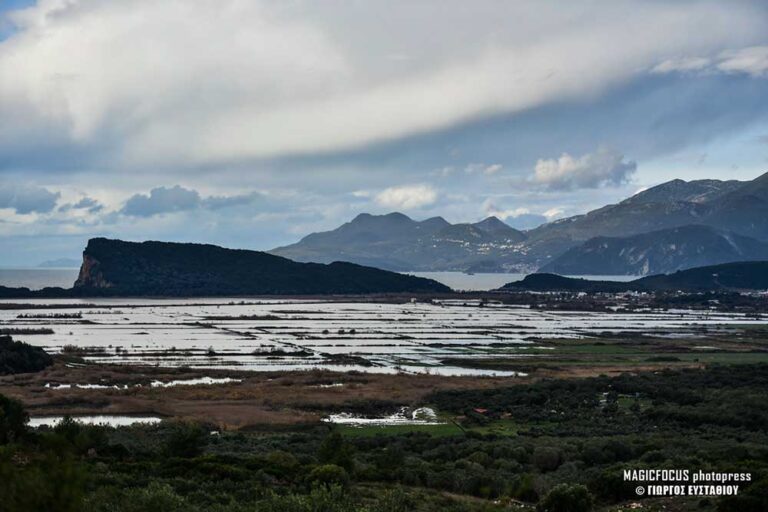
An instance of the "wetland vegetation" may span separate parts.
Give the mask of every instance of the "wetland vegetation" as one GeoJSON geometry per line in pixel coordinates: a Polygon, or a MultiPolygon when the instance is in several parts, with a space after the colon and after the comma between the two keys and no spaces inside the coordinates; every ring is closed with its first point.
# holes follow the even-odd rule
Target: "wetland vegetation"
{"type": "Polygon", "coordinates": [[[3,510],[168,511],[368,511],[451,510],[462,511],[529,510],[555,511],[626,510],[633,506],[643,510],[762,511],[768,507],[768,392],[768,364],[742,366],[738,370],[718,364],[704,369],[681,369],[612,377],[541,381],[483,389],[441,390],[424,397],[446,423],[436,425],[339,427],[313,423],[219,431],[218,426],[199,422],[169,421],[154,425],[114,428],[81,425],[69,419],[52,428],[31,429],[25,426],[26,413],[20,403],[3,397],[0,427],[0,494],[4,495],[3,510]],[[622,481],[622,470],[657,467],[752,473],[736,498],[637,498],[633,483],[622,481]]]}
{"type": "MultiPolygon", "coordinates": [[[[629,297],[620,310],[543,309],[474,300],[382,303],[309,301],[154,301],[49,305],[39,314],[22,305],[0,311],[0,323],[6,329],[50,329],[54,333],[17,337],[53,352],[50,366],[25,366],[22,373],[0,377],[0,440],[0,510],[166,511],[263,511],[352,512],[538,510],[544,512],[646,510],[723,512],[764,510],[768,473],[768,318],[754,312],[639,307],[629,297]],[[751,473],[735,498],[639,498],[621,476],[624,469],[660,468],[751,473]],[[53,417],[116,418],[126,425],[144,417],[160,423],[116,427],[84,425],[67,418],[47,428],[53,417]],[[411,414],[429,409],[428,421],[407,421],[411,414]]],[[[41,348],[13,342],[27,353],[46,354],[41,348]]]]}

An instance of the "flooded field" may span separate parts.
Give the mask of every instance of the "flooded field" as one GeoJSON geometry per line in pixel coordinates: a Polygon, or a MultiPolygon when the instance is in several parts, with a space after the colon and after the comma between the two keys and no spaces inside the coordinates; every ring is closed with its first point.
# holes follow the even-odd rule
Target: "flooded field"
{"type": "MultiPolygon", "coordinates": [[[[146,416],[128,416],[106,415],[94,415],[92,416],[79,416],[73,417],[76,421],[86,424],[110,426],[111,427],[129,426],[137,424],[146,424],[159,423],[161,418],[146,416]]],[[[29,423],[30,427],[35,428],[43,426],[54,427],[64,419],[64,416],[42,416],[40,417],[31,417],[29,423]]]]}
{"type": "Polygon", "coordinates": [[[599,338],[613,335],[664,338],[674,340],[696,339],[700,346],[707,346],[707,339],[730,326],[766,326],[768,319],[705,311],[650,311],[639,313],[608,313],[545,311],[521,307],[454,301],[396,304],[285,300],[172,300],[107,299],[95,300],[27,301],[21,304],[0,303],[0,331],[55,353],[71,353],[89,362],[170,367],[212,368],[263,371],[314,369],[351,370],[380,373],[410,372],[443,375],[511,375],[515,372],[450,365],[445,361],[543,357],[540,353],[554,349],[545,342],[599,338]]]}

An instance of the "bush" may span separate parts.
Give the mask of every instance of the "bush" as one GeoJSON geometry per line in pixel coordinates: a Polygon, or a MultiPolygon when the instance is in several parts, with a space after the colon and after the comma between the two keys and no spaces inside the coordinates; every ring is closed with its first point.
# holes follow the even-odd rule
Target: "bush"
{"type": "Polygon", "coordinates": [[[768,478],[765,478],[752,484],[742,491],[736,496],[726,497],[720,500],[717,507],[718,512],[763,512],[768,510],[768,478]]]}
{"type": "Polygon", "coordinates": [[[40,454],[17,447],[10,446],[0,448],[0,510],[8,512],[54,511],[61,512],[80,512],[82,508],[82,499],[84,491],[85,473],[84,468],[66,453],[58,453],[51,452],[40,454]]]}
{"type": "Polygon", "coordinates": [[[345,489],[349,484],[350,480],[348,474],[345,469],[339,466],[331,464],[327,464],[316,467],[309,473],[309,480],[314,484],[319,484],[326,487],[337,486],[345,489]]]}
{"type": "Polygon", "coordinates": [[[102,489],[87,501],[85,510],[89,512],[191,512],[199,510],[185,499],[177,494],[170,485],[153,482],[146,487],[121,491],[114,489],[102,489]]]}
{"type": "Polygon", "coordinates": [[[542,447],[537,447],[534,451],[532,461],[535,467],[536,467],[543,472],[556,470],[562,463],[563,459],[562,453],[558,448],[542,447]]]}
{"type": "Polygon", "coordinates": [[[552,488],[548,494],[541,501],[537,506],[537,511],[542,512],[588,512],[592,510],[593,504],[592,497],[585,486],[579,485],[559,484],[552,488]]]}
{"type": "Polygon", "coordinates": [[[318,452],[318,459],[321,463],[337,465],[348,471],[352,471],[354,465],[353,454],[353,447],[345,441],[342,435],[337,431],[332,431],[323,441],[320,446],[318,452]]]}
{"type": "Polygon", "coordinates": [[[207,431],[200,424],[189,422],[175,422],[170,427],[170,433],[166,441],[166,453],[171,456],[188,458],[197,456],[201,454],[207,444],[209,435],[207,431]]]}
{"type": "Polygon", "coordinates": [[[0,375],[20,373],[35,372],[39,371],[53,364],[53,358],[41,348],[32,346],[26,343],[14,341],[10,336],[4,336],[0,335],[0,375]]]}
{"type": "Polygon", "coordinates": [[[16,400],[0,395],[0,444],[4,444],[14,442],[24,435],[26,431],[26,424],[28,420],[28,416],[20,402],[16,400]]]}

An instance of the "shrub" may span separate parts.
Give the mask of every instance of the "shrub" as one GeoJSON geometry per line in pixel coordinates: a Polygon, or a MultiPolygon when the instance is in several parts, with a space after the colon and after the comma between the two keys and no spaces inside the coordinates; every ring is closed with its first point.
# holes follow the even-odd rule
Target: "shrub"
{"type": "Polygon", "coordinates": [[[339,466],[331,464],[327,464],[316,467],[310,472],[309,477],[310,482],[328,487],[334,486],[338,486],[345,489],[349,484],[350,480],[348,474],[345,469],[339,466]]]}
{"type": "Polygon", "coordinates": [[[32,346],[22,342],[15,341],[9,336],[0,336],[0,375],[20,373],[35,372],[39,371],[53,364],[53,359],[41,348],[32,346]]]}
{"type": "Polygon", "coordinates": [[[104,488],[87,500],[85,510],[89,512],[192,512],[198,510],[184,498],[178,495],[171,486],[154,482],[145,487],[132,489],[125,491],[119,491],[113,488],[104,488]]]}
{"type": "Polygon", "coordinates": [[[342,435],[337,431],[332,431],[323,441],[320,446],[317,454],[318,460],[322,463],[337,465],[348,471],[352,471],[354,465],[353,454],[353,447],[345,441],[342,435]]]}
{"type": "Polygon", "coordinates": [[[208,432],[200,424],[189,422],[175,422],[170,427],[170,432],[166,441],[166,451],[168,455],[178,457],[194,457],[200,455],[207,444],[208,438],[208,432]]]}
{"type": "Polygon", "coordinates": [[[16,441],[26,433],[26,424],[28,420],[28,416],[20,402],[16,400],[0,395],[0,444],[4,444],[16,441]]]}
{"type": "Polygon", "coordinates": [[[537,506],[537,512],[588,512],[592,510],[593,506],[593,500],[586,487],[582,485],[559,484],[552,488],[549,492],[540,502],[537,506]]]}

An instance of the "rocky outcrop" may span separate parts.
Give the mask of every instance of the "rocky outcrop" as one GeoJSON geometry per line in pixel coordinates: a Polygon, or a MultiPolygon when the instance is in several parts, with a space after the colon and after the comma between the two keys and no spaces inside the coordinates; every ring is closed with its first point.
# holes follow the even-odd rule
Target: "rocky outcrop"
{"type": "Polygon", "coordinates": [[[94,288],[101,289],[111,288],[112,284],[105,279],[101,271],[100,263],[94,257],[84,254],[82,263],[78,277],[74,285],[76,287],[94,288]]]}
{"type": "Polygon", "coordinates": [[[335,262],[330,264],[300,263],[258,251],[237,250],[202,244],[155,242],[138,243],[97,238],[89,241],[83,255],[83,265],[72,292],[79,295],[143,296],[307,295],[328,294],[421,293],[446,292],[451,290],[436,281],[343,262],[335,262]]]}

